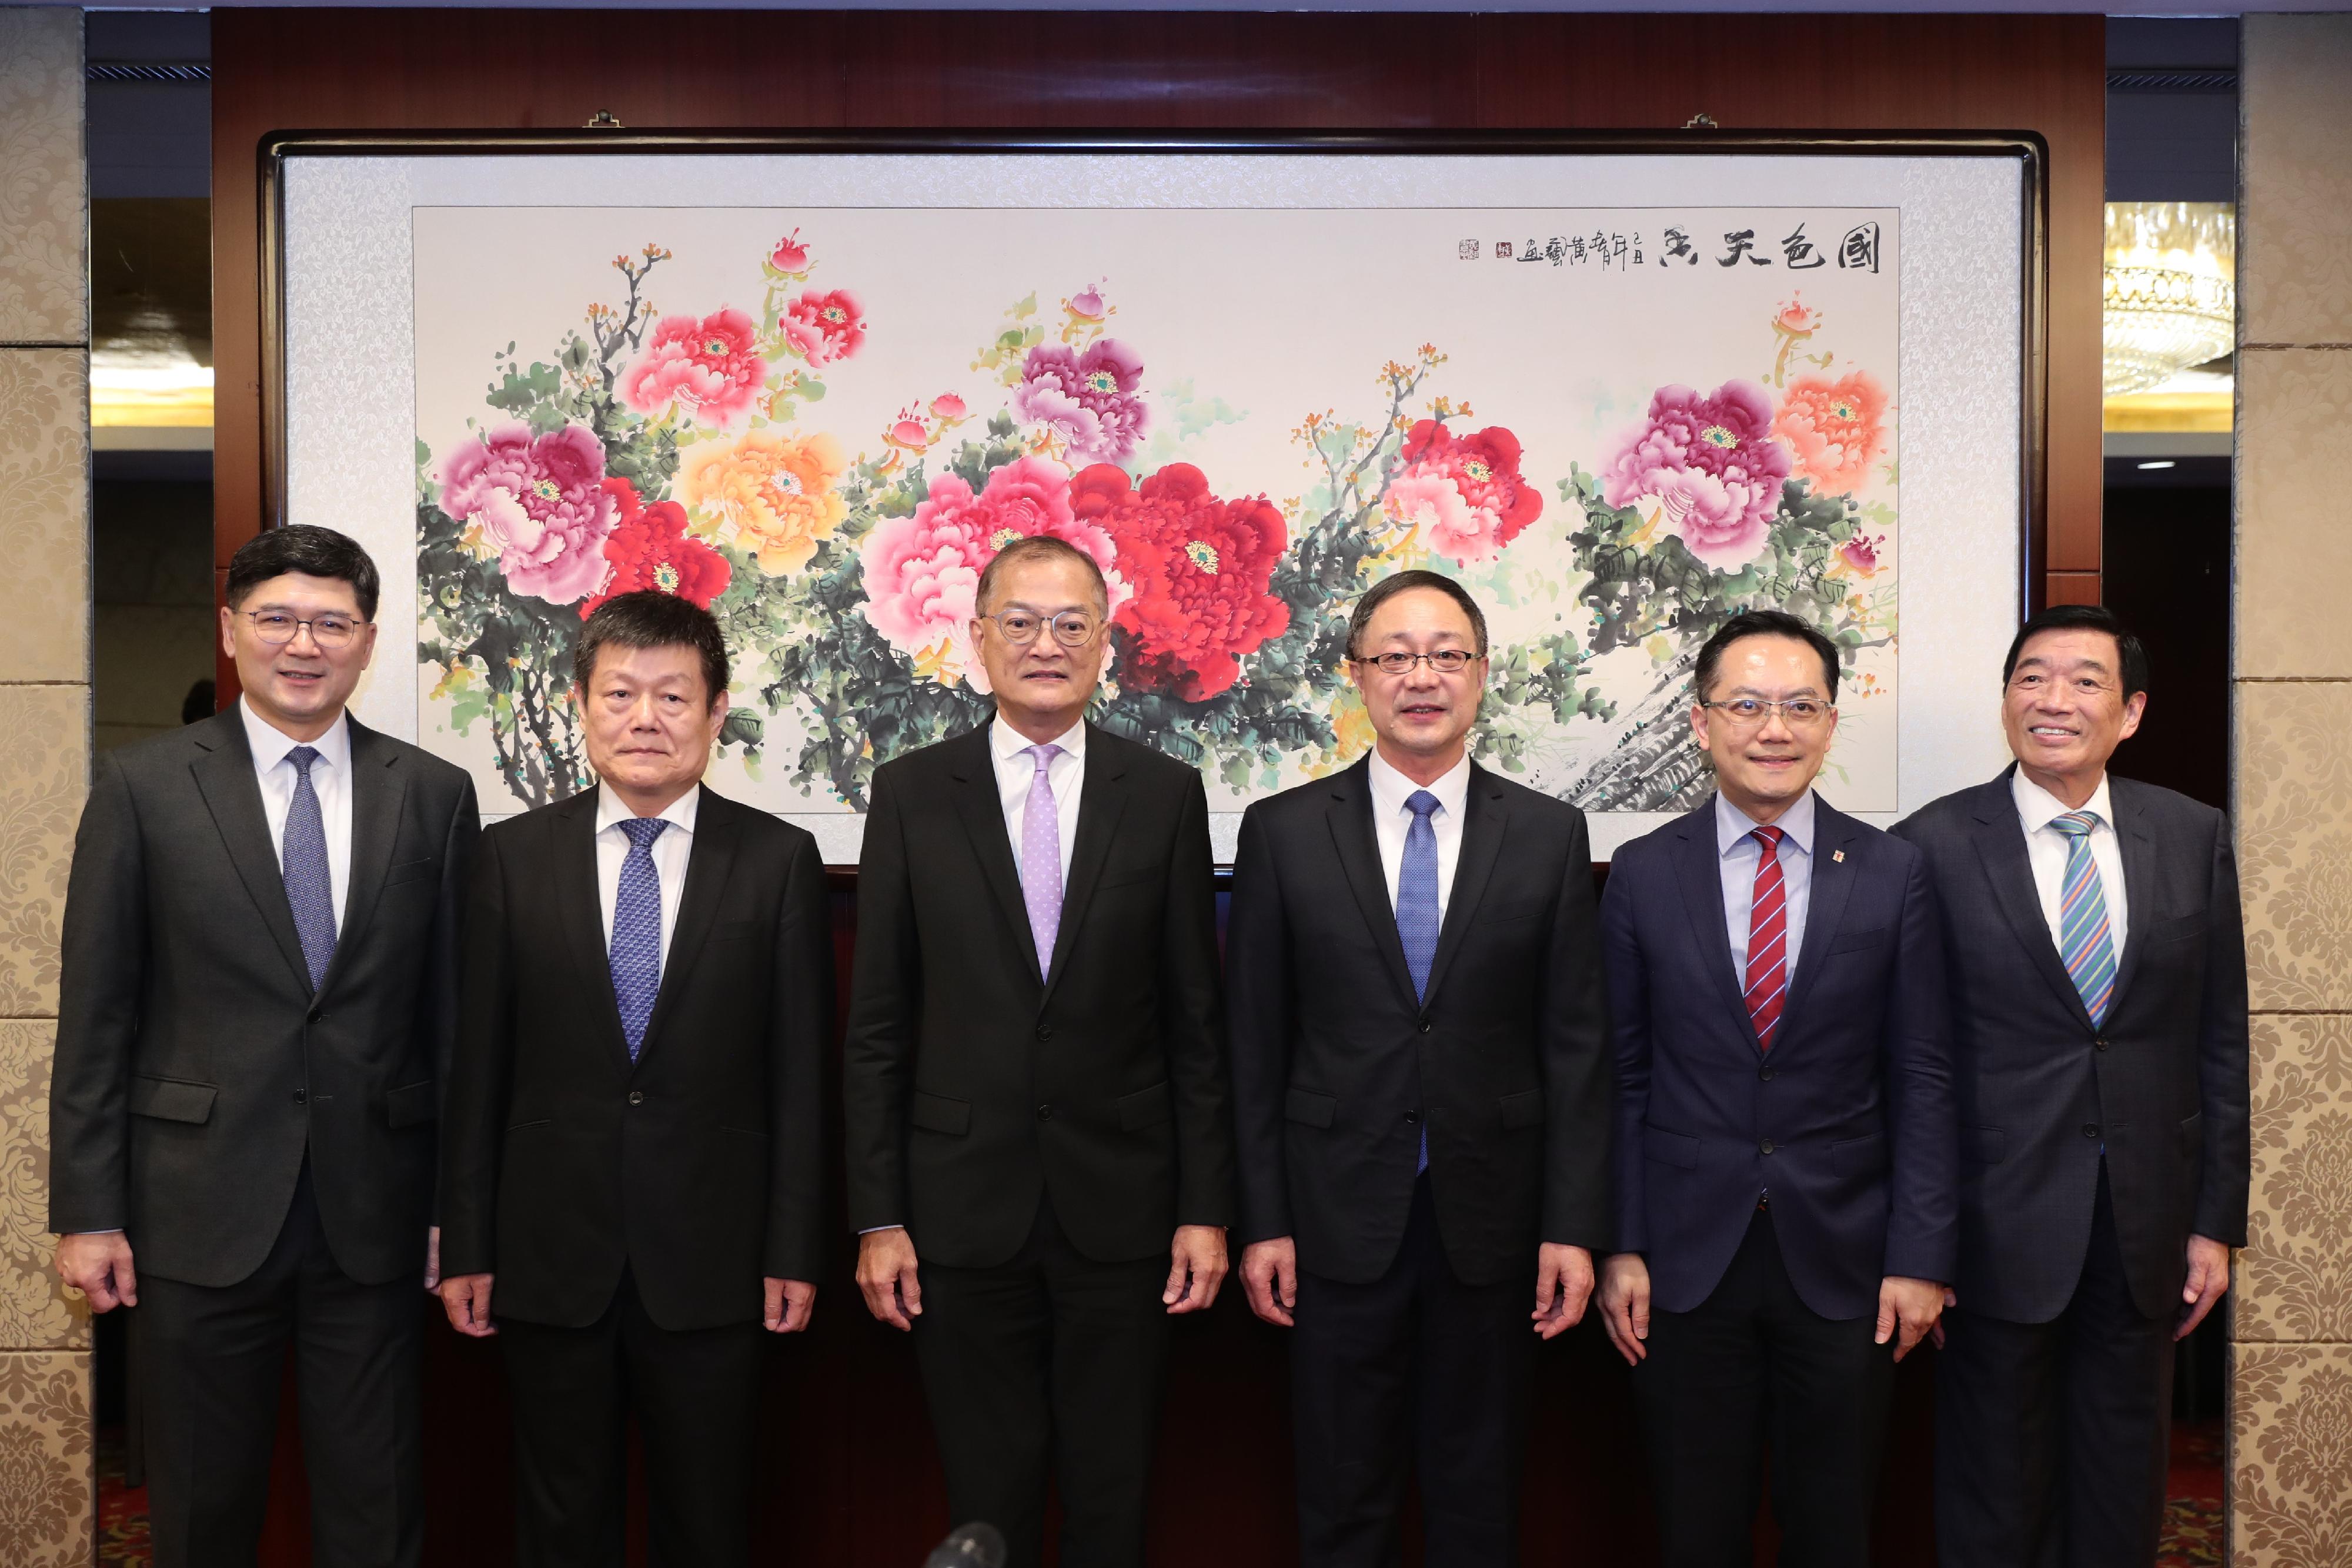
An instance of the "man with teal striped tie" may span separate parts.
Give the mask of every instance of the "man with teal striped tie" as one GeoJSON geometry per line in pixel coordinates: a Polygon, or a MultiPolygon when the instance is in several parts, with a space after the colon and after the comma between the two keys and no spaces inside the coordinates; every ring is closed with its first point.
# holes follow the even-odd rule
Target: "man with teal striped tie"
{"type": "Polygon", "coordinates": [[[2244,1243],[2249,1171],[2246,985],[2241,915],[2230,831],[2221,812],[2168,790],[2107,774],[2109,757],[2138,727],[2147,704],[2147,658],[2139,642],[2106,609],[2062,605],[2035,615],[2016,636],[2004,670],[2003,724],[2017,764],[2000,779],[1939,800],[1894,830],[1924,851],[1944,909],[1961,1124],[1961,1248],[1937,1376],[1937,1534],[1942,1568],[2146,1568],[2158,1550],[2167,1466],[2174,1343],[2200,1322],[2228,1287],[2231,1248],[2244,1243]]]}

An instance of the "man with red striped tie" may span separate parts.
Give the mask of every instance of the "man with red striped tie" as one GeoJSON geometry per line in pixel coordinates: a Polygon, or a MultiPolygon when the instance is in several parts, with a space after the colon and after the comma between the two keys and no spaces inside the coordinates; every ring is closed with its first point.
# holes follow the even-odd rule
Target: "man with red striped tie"
{"type": "Polygon", "coordinates": [[[1716,770],[1717,791],[1693,812],[1618,850],[1603,896],[1602,923],[1617,1067],[1617,1252],[1604,1265],[1599,1296],[1605,1330],[1633,1372],[1666,1568],[1745,1568],[1769,1440],[1782,1561],[1819,1568],[1864,1568],[1895,1365],[1937,1322],[1957,1250],[1957,1131],[1939,921],[1918,851],[1835,810],[1811,790],[1835,736],[1839,653],[1829,639],[1794,615],[1763,610],[1733,616],[1704,645],[1695,669],[1691,726],[1716,770]]]}

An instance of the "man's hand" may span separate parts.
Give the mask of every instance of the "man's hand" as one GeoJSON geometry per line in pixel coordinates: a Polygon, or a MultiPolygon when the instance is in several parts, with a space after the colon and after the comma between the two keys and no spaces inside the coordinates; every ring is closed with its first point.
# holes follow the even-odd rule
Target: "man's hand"
{"type": "Polygon", "coordinates": [[[59,1237],[54,1264],[65,1284],[86,1294],[93,1312],[103,1313],[119,1305],[137,1305],[136,1281],[131,1248],[124,1232],[72,1233],[59,1237]]]}
{"type": "Polygon", "coordinates": [[[768,1332],[782,1333],[798,1333],[806,1328],[812,1316],[816,1286],[812,1282],[766,1276],[763,1280],[763,1326],[768,1332]]]}
{"type": "Polygon", "coordinates": [[[1609,1337],[1629,1365],[1638,1365],[1646,1356],[1646,1341],[1651,1318],[1651,1288],[1646,1265],[1640,1253],[1612,1254],[1602,1265],[1599,1291],[1602,1323],[1609,1337]]]}
{"type": "Polygon", "coordinates": [[[1944,1314],[1940,1314],[1930,1333],[1931,1342],[1939,1352],[1946,1345],[1948,1314],[1957,1304],[1957,1295],[1953,1290],[1947,1286],[1943,1293],[1944,1314]]]}
{"type": "Polygon", "coordinates": [[[437,1294],[440,1282],[439,1246],[440,1228],[435,1225],[428,1229],[428,1244],[423,1288],[426,1292],[437,1294]]]}
{"type": "Polygon", "coordinates": [[[1282,1327],[1294,1326],[1293,1310],[1297,1303],[1297,1256],[1294,1238],[1286,1236],[1247,1244],[1243,1254],[1242,1273],[1247,1300],[1254,1312],[1265,1322],[1282,1327]]]}
{"type": "Polygon", "coordinates": [[[2230,1248],[2224,1243],[2193,1233],[2187,1243],[2188,1270],[2182,1291],[2183,1305],[2175,1340],[2187,1337],[2204,1320],[2230,1287],[2230,1248]]]}
{"type": "Polygon", "coordinates": [[[451,1325],[458,1333],[474,1338],[490,1337],[499,1332],[491,1319],[491,1301],[494,1274],[485,1272],[450,1277],[440,1281],[439,1293],[451,1325]]]}
{"type": "Polygon", "coordinates": [[[921,1315],[921,1295],[918,1274],[918,1258],[909,1235],[902,1226],[870,1231],[860,1237],[856,1280],[870,1313],[877,1320],[903,1331],[911,1331],[911,1317],[921,1315]]]}
{"type": "Polygon", "coordinates": [[[1580,1322],[1594,1287],[1594,1271],[1589,1249],[1567,1244],[1543,1243],[1539,1245],[1535,1305],[1531,1316],[1537,1333],[1547,1342],[1580,1322]]]}
{"type": "Polygon", "coordinates": [[[1900,1276],[1886,1276],[1882,1282],[1874,1343],[1883,1345],[1899,1334],[1894,1359],[1898,1363],[1937,1324],[1948,1292],[1941,1282],[1900,1276]]]}
{"type": "Polygon", "coordinates": [[[1171,1241],[1171,1269],[1161,1298],[1171,1315],[1206,1310],[1212,1304],[1228,1269],[1224,1228],[1188,1224],[1178,1228],[1171,1241]]]}

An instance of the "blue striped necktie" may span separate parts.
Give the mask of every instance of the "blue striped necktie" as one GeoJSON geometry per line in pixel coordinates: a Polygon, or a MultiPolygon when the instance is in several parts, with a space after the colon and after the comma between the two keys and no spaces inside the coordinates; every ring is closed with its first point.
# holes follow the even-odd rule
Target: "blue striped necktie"
{"type": "Polygon", "coordinates": [[[2048,825],[2068,838],[2060,922],[2061,956],[2094,1023],[2102,1023],[2112,1000],[2116,974],[2115,946],[2099,873],[2088,840],[2101,820],[2092,811],[2073,811],[2054,818],[2048,825]]]}
{"type": "Polygon", "coordinates": [[[631,1062],[637,1061],[659,991],[661,976],[662,896],[658,870],[651,857],[651,846],[669,824],[663,818],[626,818],[618,824],[630,844],[618,877],[609,953],[611,976],[631,1062]]]}

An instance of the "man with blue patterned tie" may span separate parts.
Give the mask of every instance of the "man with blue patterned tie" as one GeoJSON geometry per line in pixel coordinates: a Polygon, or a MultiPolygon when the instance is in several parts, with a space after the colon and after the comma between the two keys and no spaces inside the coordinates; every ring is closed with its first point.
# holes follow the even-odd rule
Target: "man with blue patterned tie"
{"type": "Polygon", "coordinates": [[[1401,1511],[1412,1472],[1419,1469],[1427,1561],[1458,1568],[1517,1563],[1518,1491],[1535,1347],[1579,1322],[1593,1283],[1592,1250],[1607,1246],[1610,1072],[1587,827],[1579,810],[1480,768],[1467,753],[1486,674],[1484,612],[1454,580],[1413,570],[1384,578],[1359,599],[1349,627],[1350,668],[1377,740],[1355,767],[1252,805],[1241,828],[1226,959],[1244,1227],[1244,1282],[1257,1316],[1289,1330],[1301,1561],[1316,1568],[1375,1568],[1399,1560],[1401,1511]]]}
{"type": "Polygon", "coordinates": [[[436,1110],[452,1045],[459,896],[478,828],[474,790],[460,769],[361,725],[345,708],[373,652],[378,572],[358,544],[326,528],[295,526],[263,531],[231,559],[220,630],[243,690],[232,708],[185,728],[100,756],[79,831],[64,918],[59,1027],[51,1101],[51,1214],[60,1273],[100,1312],[131,1307],[154,1555],[160,1568],[253,1563],[264,1515],[283,1370],[294,1352],[315,1562],[341,1567],[413,1565],[422,1555],[419,1280],[429,1289],[436,1110]]]}
{"type": "Polygon", "coordinates": [[[582,624],[574,675],[595,789],[494,826],[484,835],[469,899],[458,1049],[449,1090],[443,1178],[443,1303],[460,1333],[503,1337],[515,1433],[518,1562],[525,1568],[617,1568],[624,1557],[625,1423],[635,1413],[644,1444],[652,1561],[730,1568],[748,1560],[762,1336],[805,1327],[823,1257],[822,1064],[831,1022],[831,946],[824,865],[807,831],[721,797],[700,783],[728,712],[729,659],[710,612],[662,591],[614,595],[582,624]]]}
{"type": "Polygon", "coordinates": [[[2168,790],[2108,774],[2113,751],[2138,727],[2147,706],[2147,657],[2137,639],[2104,608],[2059,605],[2029,620],[2012,642],[2003,673],[2002,720],[2017,764],[2000,778],[1935,801],[1894,830],[1925,852],[1945,913],[1962,1124],[1959,1251],[1937,1380],[1938,1556],[1945,1568],[2147,1568],[2158,1548],[2165,1495],[2175,1342],[2203,1320],[2228,1287],[2231,1248],[2244,1244],[2250,1173],[2247,989],[2242,921],[2230,829],[2222,813],[2168,790]]]}

